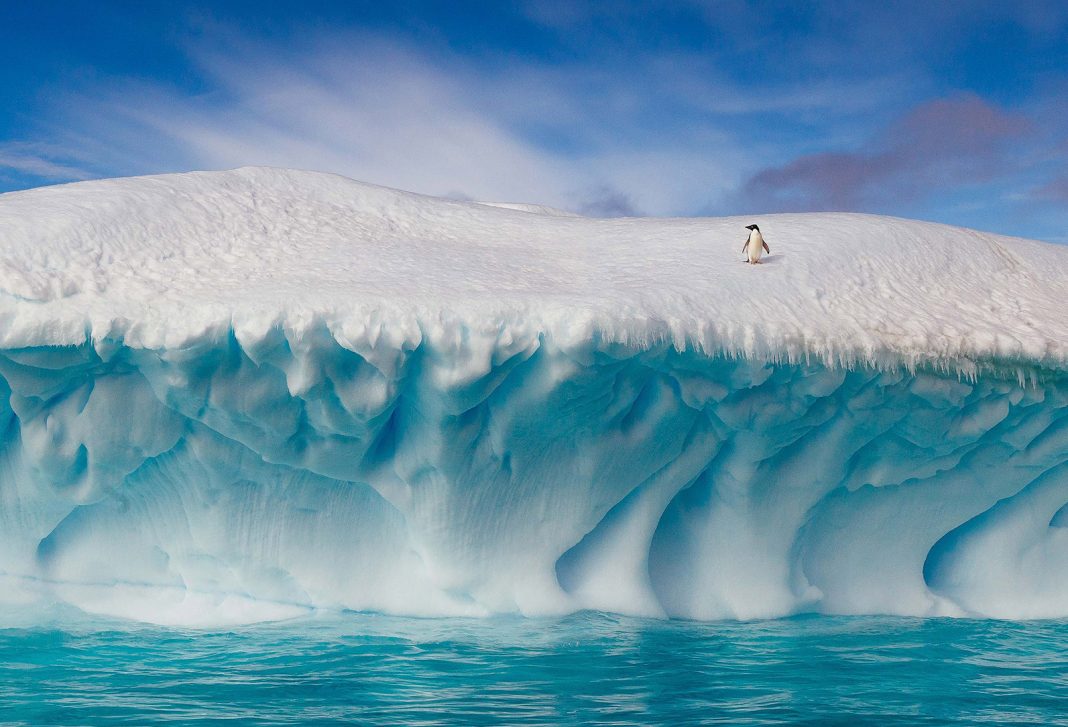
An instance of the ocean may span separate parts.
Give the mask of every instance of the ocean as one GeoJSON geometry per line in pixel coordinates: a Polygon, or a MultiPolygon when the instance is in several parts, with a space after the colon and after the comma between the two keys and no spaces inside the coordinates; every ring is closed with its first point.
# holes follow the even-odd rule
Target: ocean
{"type": "Polygon", "coordinates": [[[555,725],[1004,724],[1068,725],[1068,622],[811,616],[756,622],[701,622],[629,618],[599,613],[582,613],[560,618],[414,619],[371,614],[331,613],[296,620],[209,631],[169,628],[67,615],[0,630],[0,723],[16,725],[182,724],[187,725],[555,725]]]}

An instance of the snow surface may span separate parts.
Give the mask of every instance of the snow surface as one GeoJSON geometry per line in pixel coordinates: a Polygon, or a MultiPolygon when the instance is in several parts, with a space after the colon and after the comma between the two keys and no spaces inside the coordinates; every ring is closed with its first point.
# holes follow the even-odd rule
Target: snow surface
{"type": "Polygon", "coordinates": [[[756,618],[800,612],[1065,617],[1068,609],[1068,248],[901,219],[839,214],[676,220],[592,220],[533,207],[439,200],[306,171],[245,169],[82,183],[0,195],[0,600],[25,607],[59,599],[91,611],[166,623],[207,624],[281,618],[321,607],[417,614],[559,613],[582,608],[697,618],[756,618]],[[740,248],[750,222],[759,223],[773,252],[762,266],[745,265],[740,248]]]}
{"type": "Polygon", "coordinates": [[[454,338],[458,330],[540,332],[563,342],[588,339],[595,333],[614,341],[640,344],[659,340],[752,356],[850,362],[929,362],[966,370],[989,358],[1064,368],[1068,360],[1068,248],[932,224],[854,214],[784,215],[738,218],[594,220],[437,199],[354,182],[335,175],[249,167],[233,171],[97,181],[0,194],[2,348],[120,339],[133,346],[174,348],[233,326],[239,338],[258,337],[273,324],[301,328],[314,318],[325,322],[341,342],[372,341],[383,326],[399,342],[454,338]],[[751,268],[740,262],[745,223],[760,222],[773,251],[763,267],[751,268]]]}

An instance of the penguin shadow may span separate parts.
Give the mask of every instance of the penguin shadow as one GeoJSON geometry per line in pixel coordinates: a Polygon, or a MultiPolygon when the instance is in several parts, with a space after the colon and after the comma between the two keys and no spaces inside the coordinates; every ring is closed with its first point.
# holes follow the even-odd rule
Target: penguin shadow
{"type": "MultiPolygon", "coordinates": [[[[769,254],[762,257],[757,265],[753,265],[752,267],[757,267],[760,265],[776,265],[780,264],[782,259],[786,257],[786,256],[780,253],[769,254]]],[[[748,260],[742,259],[742,263],[749,265],[748,260]]]]}

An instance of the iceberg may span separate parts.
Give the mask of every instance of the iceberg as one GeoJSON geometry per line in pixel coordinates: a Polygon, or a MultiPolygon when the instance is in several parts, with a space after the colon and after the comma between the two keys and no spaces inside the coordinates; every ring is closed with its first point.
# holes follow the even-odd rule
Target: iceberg
{"type": "Polygon", "coordinates": [[[91,612],[155,622],[196,625],[283,618],[318,609],[355,609],[411,615],[559,614],[582,609],[690,619],[756,619],[804,612],[1038,618],[1068,617],[1068,248],[923,222],[859,214],[790,214],[754,218],[597,220],[534,206],[451,201],[382,188],[327,174],[263,168],[84,182],[0,195],[0,601],[14,608],[61,602],[91,612]],[[748,223],[758,221],[774,253],[761,265],[744,265],[739,250],[748,223]]]}

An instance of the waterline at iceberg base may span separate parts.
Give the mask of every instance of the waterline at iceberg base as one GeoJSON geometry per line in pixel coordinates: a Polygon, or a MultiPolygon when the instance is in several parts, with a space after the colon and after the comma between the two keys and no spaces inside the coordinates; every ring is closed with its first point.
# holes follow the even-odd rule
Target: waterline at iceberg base
{"type": "Polygon", "coordinates": [[[227,331],[179,349],[152,350],[113,343],[7,349],[0,356],[3,442],[0,458],[0,575],[9,605],[63,601],[90,612],[162,623],[211,625],[290,617],[316,609],[355,609],[411,615],[560,614],[584,609],[696,619],[752,619],[800,613],[930,615],[1042,618],[1068,615],[1068,375],[1051,369],[963,376],[929,367],[848,368],[813,362],[773,362],[658,344],[629,345],[598,339],[560,344],[540,334],[460,332],[453,340],[353,351],[320,326],[298,332],[277,327],[252,340],[227,331]]]}

